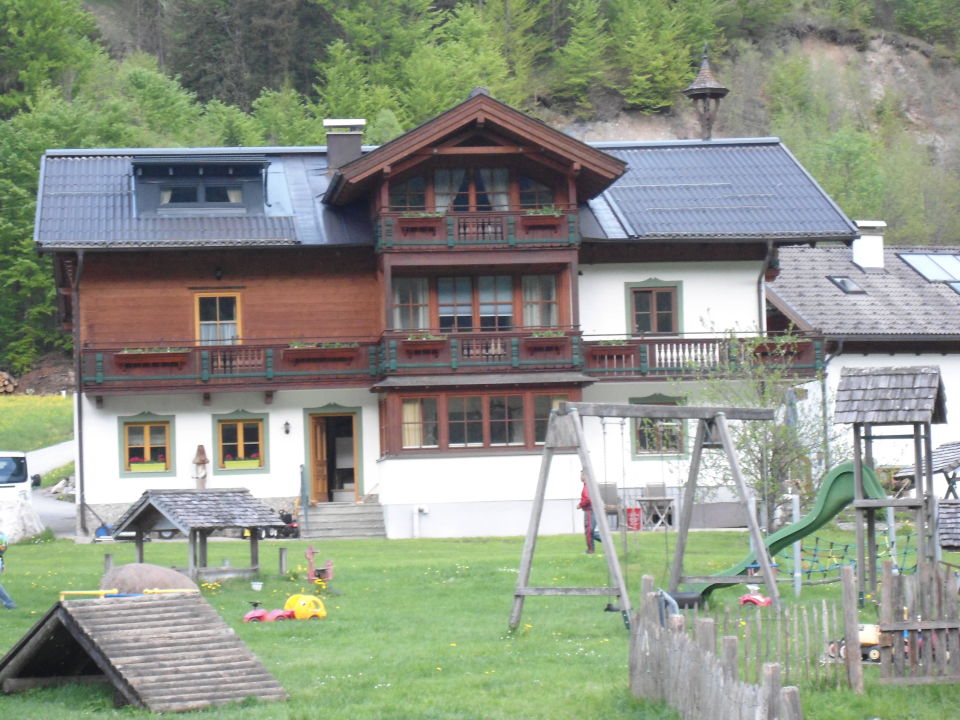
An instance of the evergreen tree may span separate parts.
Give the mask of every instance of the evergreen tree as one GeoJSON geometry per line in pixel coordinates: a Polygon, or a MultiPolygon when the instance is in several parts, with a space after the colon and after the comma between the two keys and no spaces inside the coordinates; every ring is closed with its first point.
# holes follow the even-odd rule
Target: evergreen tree
{"type": "Polygon", "coordinates": [[[322,145],[324,136],[322,124],[319,119],[314,116],[302,95],[288,85],[280,90],[263,90],[258,98],[253,103],[253,115],[260,127],[262,135],[268,145],[288,146],[309,145],[322,145]]]}
{"type": "Polygon", "coordinates": [[[50,84],[61,89],[68,96],[99,53],[99,49],[90,39],[96,29],[92,18],[84,11],[80,0],[0,0],[0,116],[9,116],[12,112],[25,107],[43,85],[50,84]]]}
{"type": "Polygon", "coordinates": [[[610,39],[606,32],[606,22],[601,14],[598,0],[577,0],[573,6],[570,22],[570,31],[566,42],[554,56],[554,79],[551,89],[556,97],[569,103],[579,116],[591,116],[594,110],[590,90],[606,87],[608,62],[607,55],[610,39]]]}
{"type": "Polygon", "coordinates": [[[492,30],[502,38],[503,54],[513,81],[522,96],[536,97],[544,91],[544,75],[537,70],[548,60],[554,42],[548,29],[550,20],[547,0],[488,0],[482,7],[483,16],[490,24],[492,30]]]}

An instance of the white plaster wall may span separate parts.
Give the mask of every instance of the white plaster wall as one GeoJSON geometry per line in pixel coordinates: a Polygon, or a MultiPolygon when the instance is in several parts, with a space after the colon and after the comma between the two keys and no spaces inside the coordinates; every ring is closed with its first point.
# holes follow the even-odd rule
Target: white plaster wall
{"type": "MultiPolygon", "coordinates": [[[[524,535],[527,531],[542,460],[540,453],[508,456],[455,456],[386,458],[380,462],[380,503],[384,505],[388,536],[392,538],[524,535]]],[[[553,458],[546,486],[546,501],[539,532],[546,534],[578,532],[577,523],[582,521],[580,513],[574,511],[581,492],[579,460],[574,453],[556,453],[553,458]]]]}
{"type": "MultiPolygon", "coordinates": [[[[867,368],[890,367],[939,366],[947,401],[947,423],[931,425],[932,444],[934,448],[944,443],[960,441],[960,357],[940,354],[903,354],[881,355],[843,354],[831,358],[827,366],[827,382],[829,388],[831,415],[833,411],[833,402],[843,367],[867,368]]],[[[914,460],[912,440],[885,440],[873,442],[874,457],[878,465],[913,466],[914,460]]],[[[912,434],[912,427],[904,425],[877,429],[876,434],[912,434]]],[[[852,426],[846,426],[850,444],[852,448],[852,426]]],[[[943,482],[939,474],[935,479],[938,484],[943,482]]],[[[940,496],[945,488],[940,488],[940,496]]]]}
{"type": "Polygon", "coordinates": [[[304,408],[320,408],[331,403],[350,408],[359,407],[363,458],[363,492],[371,492],[378,479],[379,430],[376,396],[362,389],[276,391],[272,404],[265,404],[263,392],[211,394],[210,405],[203,405],[200,394],[182,394],[129,396],[105,396],[103,407],[98,409],[90,397],[83,397],[85,484],[85,501],[89,504],[134,502],[147,489],[195,488],[193,461],[198,445],[202,444],[209,459],[207,488],[247,487],[255,497],[298,496],[300,491],[300,465],[305,463],[304,408]],[[144,412],[173,417],[175,476],[120,476],[122,451],[117,418],[137,415],[144,412]],[[216,443],[211,416],[238,411],[267,414],[269,471],[264,473],[233,473],[214,469],[216,443]],[[284,433],[284,422],[290,422],[290,435],[284,433]]]}
{"type": "Polygon", "coordinates": [[[621,335],[630,333],[625,284],[657,279],[669,283],[682,282],[682,333],[721,333],[727,330],[735,330],[744,333],[755,333],[758,329],[758,279],[762,262],[734,262],[605,264],[580,266],[581,276],[579,280],[580,324],[585,335],[621,335]]]}

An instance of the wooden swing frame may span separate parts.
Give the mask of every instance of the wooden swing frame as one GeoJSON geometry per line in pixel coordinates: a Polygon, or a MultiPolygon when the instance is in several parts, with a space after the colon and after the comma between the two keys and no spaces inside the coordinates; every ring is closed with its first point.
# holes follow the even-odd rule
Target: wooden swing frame
{"type": "MultiPolygon", "coordinates": [[[[692,518],[693,503],[703,448],[719,441],[723,447],[741,501],[748,506],[750,497],[725,420],[775,420],[774,410],[767,409],[563,402],[550,415],[530,521],[524,544],[509,624],[511,631],[520,625],[525,597],[531,596],[616,596],[627,629],[631,610],[628,592],[605,512],[596,513],[597,526],[607,562],[610,585],[597,587],[535,587],[529,585],[530,576],[552,459],[558,449],[577,450],[590,501],[598,508],[602,498],[582,427],[581,417],[598,417],[699,420],[682,507],[670,584],[673,593],[681,583],[703,581],[701,577],[684,577],[682,573],[686,542],[692,518]]],[[[780,600],[771,560],[764,544],[757,518],[748,512],[747,523],[759,562],[764,585],[775,606],[779,607],[780,600]]],[[[730,579],[710,577],[709,581],[730,579]]],[[[732,582],[743,582],[739,577],[732,582]]]]}

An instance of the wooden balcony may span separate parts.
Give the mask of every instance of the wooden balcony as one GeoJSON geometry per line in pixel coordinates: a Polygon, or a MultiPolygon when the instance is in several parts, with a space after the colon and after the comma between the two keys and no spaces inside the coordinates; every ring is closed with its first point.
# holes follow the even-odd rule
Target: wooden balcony
{"type": "Polygon", "coordinates": [[[760,363],[782,367],[791,377],[813,377],[824,368],[823,343],[816,339],[801,339],[789,342],[782,341],[758,342],[756,338],[706,337],[662,337],[651,336],[596,339],[583,338],[584,360],[583,372],[600,380],[659,380],[665,378],[691,378],[725,369],[735,370],[760,363]]]}
{"type": "Polygon", "coordinates": [[[662,337],[584,338],[574,327],[548,331],[527,331],[459,333],[386,333],[382,338],[353,341],[282,342],[245,340],[242,345],[190,346],[186,343],[162,347],[86,347],[81,353],[83,391],[97,395],[110,393],[257,390],[316,387],[366,387],[389,375],[448,375],[485,372],[498,373],[578,371],[599,381],[661,381],[666,378],[692,379],[721,369],[763,363],[781,366],[793,377],[814,377],[823,367],[823,346],[821,340],[805,339],[787,343],[758,343],[750,339],[723,337],[662,337]]]}
{"type": "Polygon", "coordinates": [[[445,248],[451,249],[504,248],[531,246],[566,247],[579,245],[576,207],[557,207],[554,212],[520,210],[503,212],[450,213],[416,213],[382,212],[378,219],[378,250],[445,248]]]}
{"type": "Polygon", "coordinates": [[[191,346],[185,343],[164,347],[88,347],[81,351],[82,385],[85,392],[102,393],[134,391],[143,392],[167,392],[187,390],[279,389],[286,385],[300,387],[313,385],[366,386],[378,373],[378,340],[352,342],[283,343],[250,341],[241,345],[191,346]]]}

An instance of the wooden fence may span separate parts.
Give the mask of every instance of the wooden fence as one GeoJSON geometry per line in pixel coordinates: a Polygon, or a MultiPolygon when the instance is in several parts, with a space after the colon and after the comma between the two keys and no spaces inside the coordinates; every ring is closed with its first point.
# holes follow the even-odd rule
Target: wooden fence
{"type": "MultiPolygon", "coordinates": [[[[736,636],[739,641],[738,659],[740,676],[746,682],[761,683],[763,665],[772,662],[780,664],[783,684],[822,688],[847,686],[840,656],[840,641],[844,632],[842,609],[838,604],[824,601],[815,606],[786,606],[779,610],[772,607],[757,607],[749,605],[738,608],[739,612],[726,609],[720,614],[712,614],[718,644],[726,636],[736,636]]],[[[684,611],[687,629],[695,628],[703,615],[698,609],[684,611]]]]}
{"type": "Polygon", "coordinates": [[[883,583],[881,588],[879,629],[880,644],[881,682],[895,684],[960,683],[960,619],[958,615],[957,579],[955,574],[928,563],[920,563],[916,575],[900,575],[894,573],[890,562],[885,562],[883,570],[883,583]]]}
{"type": "MultiPolygon", "coordinates": [[[[697,618],[695,638],[689,637],[685,631],[685,618],[681,615],[662,615],[657,593],[647,592],[632,622],[630,654],[630,687],[634,695],[663,701],[678,711],[684,720],[803,720],[797,687],[782,687],[781,666],[777,663],[763,663],[758,685],[740,679],[739,641],[736,635],[722,637],[720,654],[717,650],[715,621],[711,618],[697,618]]],[[[645,587],[652,587],[652,579],[645,578],[645,587]]]]}

